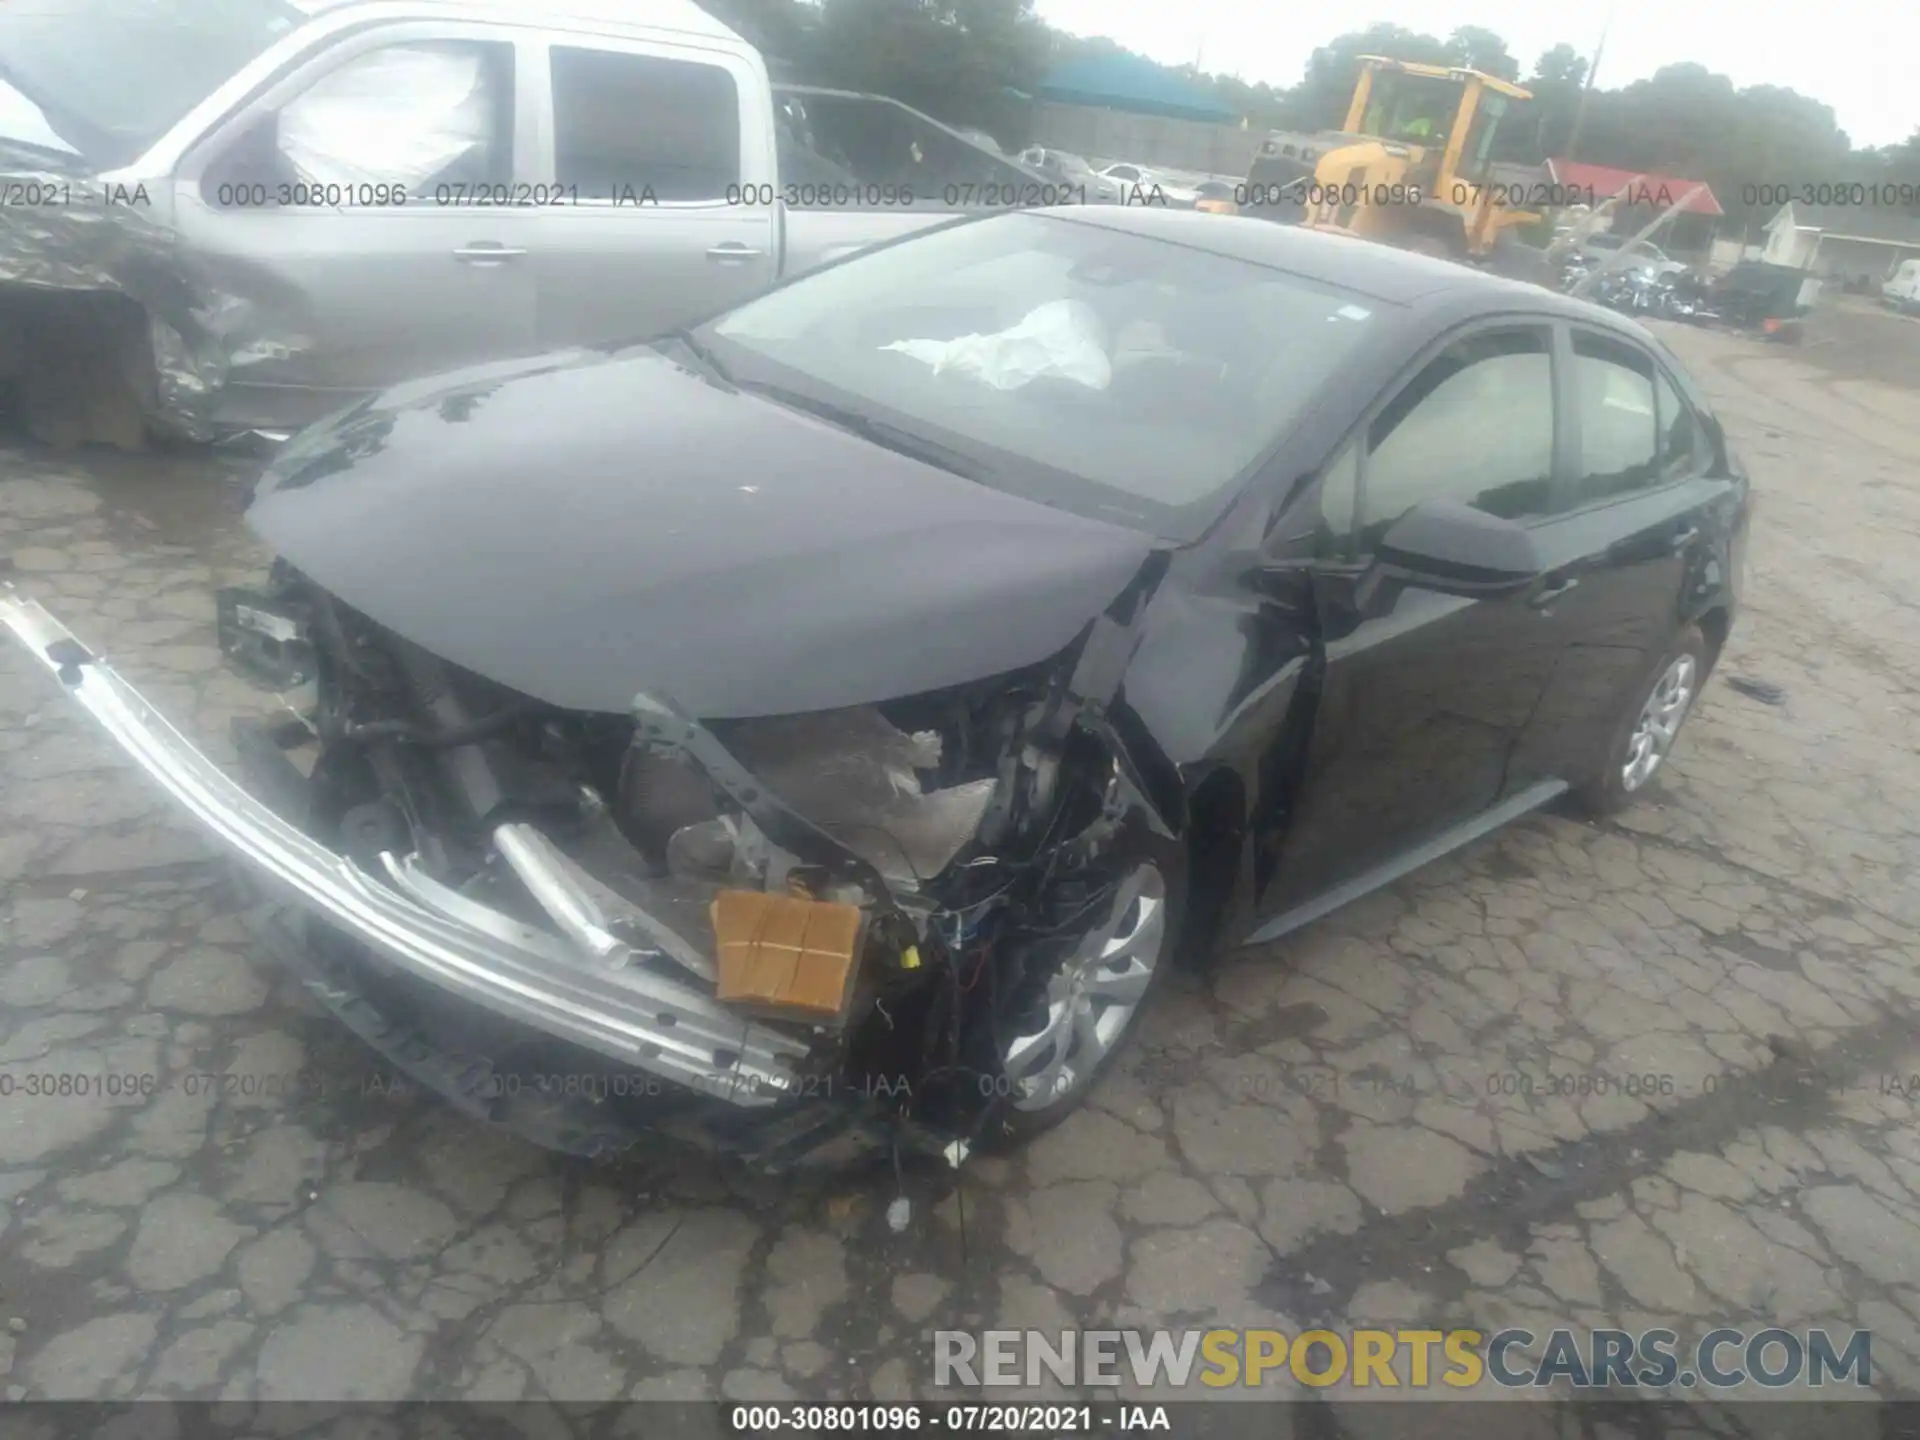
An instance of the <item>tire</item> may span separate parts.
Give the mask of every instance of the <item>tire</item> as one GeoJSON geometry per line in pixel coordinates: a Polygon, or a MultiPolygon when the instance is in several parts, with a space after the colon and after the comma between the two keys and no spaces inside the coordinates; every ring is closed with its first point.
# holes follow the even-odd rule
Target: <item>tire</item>
{"type": "MultiPolygon", "coordinates": [[[[1118,921],[1121,935],[1130,926],[1158,925],[1150,969],[1139,996],[1090,1064],[1075,1065],[1082,1037],[1070,1033],[1065,1058],[1069,1082],[1053,1081],[1053,1097],[1022,1095],[1022,1079],[1032,1074],[1032,1064],[1013,1064],[1010,1043],[995,1046],[1004,1098],[996,1101],[996,1112],[980,1137],[979,1148],[988,1153],[1004,1153],[1019,1148],[1062,1122],[1082,1106],[1099,1080],[1133,1039],[1139,1024],[1176,965],[1176,952],[1185,924],[1187,872],[1184,847],[1136,826],[1121,844],[1121,889],[1147,873],[1156,878],[1140,888],[1137,899],[1128,899],[1121,916],[1123,896],[1117,893],[1112,904],[1103,904],[1087,924],[1081,940],[1098,935],[1108,923],[1118,921]],[[1150,920],[1141,902],[1151,902],[1154,913],[1150,920]]],[[[1050,992],[1064,986],[1073,994],[1070,973],[1076,957],[1070,952],[1049,982],[1050,992]]],[[[1005,1040],[1019,1039],[1028,1027],[1009,1020],[1005,1040]]],[[[1111,968],[1096,964],[1095,972],[1111,968]]]]}
{"type": "Polygon", "coordinates": [[[1641,675],[1610,734],[1603,761],[1594,773],[1572,790],[1574,800],[1579,809],[1596,818],[1619,813],[1641,800],[1663,769],[1684,722],[1698,703],[1700,690],[1711,668],[1711,650],[1698,626],[1689,625],[1680,631],[1656,662],[1641,675]],[[1685,691],[1676,711],[1672,705],[1677,688],[1685,691]],[[1638,755],[1642,762],[1630,776],[1629,763],[1638,755]],[[1650,723],[1643,742],[1651,750],[1643,750],[1642,719],[1650,723]],[[1664,722],[1653,724],[1664,713],[1664,722]]]}

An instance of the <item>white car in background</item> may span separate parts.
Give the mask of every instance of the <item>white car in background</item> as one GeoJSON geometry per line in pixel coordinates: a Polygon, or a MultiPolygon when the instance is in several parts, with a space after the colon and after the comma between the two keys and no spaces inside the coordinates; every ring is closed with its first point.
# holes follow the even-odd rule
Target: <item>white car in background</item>
{"type": "Polygon", "coordinates": [[[1127,203],[1155,203],[1155,190],[1172,206],[1191,207],[1199,197],[1194,188],[1175,179],[1165,172],[1151,169],[1128,162],[1115,162],[1095,172],[1102,177],[1117,182],[1124,190],[1127,203]]]}
{"type": "Polygon", "coordinates": [[[1920,257],[1902,261],[1894,275],[1881,289],[1882,301],[1900,313],[1920,314],[1920,257]]]}

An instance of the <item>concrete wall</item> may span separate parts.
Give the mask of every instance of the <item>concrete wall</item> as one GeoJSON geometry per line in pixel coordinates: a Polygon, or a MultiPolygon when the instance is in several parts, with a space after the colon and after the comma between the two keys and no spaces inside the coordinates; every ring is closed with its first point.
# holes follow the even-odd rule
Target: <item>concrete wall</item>
{"type": "Polygon", "coordinates": [[[1813,267],[1814,273],[1839,280],[1849,280],[1863,275],[1878,284],[1891,278],[1900,261],[1920,253],[1920,247],[1823,236],[1814,252],[1813,267]]]}
{"type": "Polygon", "coordinates": [[[1041,102],[1036,105],[1032,142],[1105,162],[1126,160],[1151,167],[1244,177],[1264,133],[1236,126],[1140,115],[1092,107],[1041,102]]]}

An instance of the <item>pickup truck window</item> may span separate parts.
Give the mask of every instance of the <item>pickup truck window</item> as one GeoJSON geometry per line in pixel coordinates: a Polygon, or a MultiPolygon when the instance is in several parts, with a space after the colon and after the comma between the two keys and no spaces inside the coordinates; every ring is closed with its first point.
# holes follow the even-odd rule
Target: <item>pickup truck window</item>
{"type": "Polygon", "coordinates": [[[556,46],[551,50],[556,181],[564,186],[578,186],[582,199],[638,197],[650,188],[658,201],[722,201],[741,178],[740,102],[734,77],[721,66],[646,54],[556,46]]]}
{"type": "Polygon", "coordinates": [[[922,203],[953,203],[960,208],[1007,203],[983,187],[1018,187],[1036,178],[1020,166],[967,141],[907,107],[879,96],[809,92],[803,96],[810,145],[815,153],[850,173],[860,184],[909,191],[922,203]]]}
{"type": "Polygon", "coordinates": [[[1275,444],[1367,333],[1378,303],[1268,267],[1059,218],[1017,212],[944,227],[812,274],[751,301],[695,333],[743,388],[799,396],[837,413],[868,417],[931,448],[964,457],[963,471],[990,485],[1181,540],[1200,532],[1227,490],[1275,444]]]}
{"type": "Polygon", "coordinates": [[[264,205],[338,207],[337,187],[402,186],[417,205],[463,203],[470,191],[512,178],[514,46],[504,42],[460,40],[397,44],[370,50],[330,69],[272,116],[239,136],[206,171],[200,186],[204,200],[218,208],[244,209],[264,205]],[[275,186],[291,186],[290,199],[279,199],[275,186]]]}

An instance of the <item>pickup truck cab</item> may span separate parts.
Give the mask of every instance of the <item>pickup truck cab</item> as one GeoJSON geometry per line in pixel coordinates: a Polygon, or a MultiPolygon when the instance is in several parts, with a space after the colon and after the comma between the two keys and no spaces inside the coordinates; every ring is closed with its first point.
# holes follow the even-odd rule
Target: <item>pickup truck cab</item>
{"type": "MultiPolygon", "coordinates": [[[[755,47],[686,0],[225,0],[155,0],[133,12],[101,0],[0,8],[0,168],[128,199],[107,221],[132,226],[177,270],[192,299],[162,318],[152,277],[66,265],[72,289],[122,290],[187,339],[156,335],[155,353],[198,371],[191,384],[157,387],[202,407],[187,432],[288,431],[396,382],[471,364],[655,334],[726,308],[788,275],[983,203],[1023,203],[1015,192],[1044,178],[889,100],[774,87],[755,47]],[[808,112],[861,106],[862,161],[816,152],[808,112]]],[[[0,242],[0,280],[35,277],[32,236],[0,242]]],[[[39,242],[71,259],[82,247],[53,229],[39,242]]]]}

